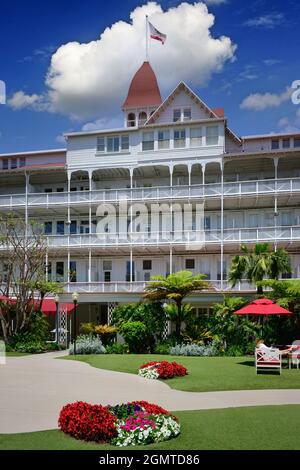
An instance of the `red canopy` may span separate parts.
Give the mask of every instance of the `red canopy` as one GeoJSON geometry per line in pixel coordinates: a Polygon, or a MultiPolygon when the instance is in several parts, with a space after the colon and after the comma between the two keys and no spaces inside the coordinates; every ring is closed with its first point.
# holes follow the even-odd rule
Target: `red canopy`
{"type": "Polygon", "coordinates": [[[236,315],[258,315],[256,316],[263,315],[292,315],[292,312],[287,310],[273,302],[269,299],[264,298],[262,299],[258,299],[253,301],[249,304],[235,312],[236,315]]]}
{"type": "MultiPolygon", "coordinates": [[[[44,299],[42,305],[42,312],[46,315],[55,315],[56,313],[56,304],[54,300],[50,299],[44,299]]],[[[68,314],[70,314],[74,308],[74,304],[72,303],[60,303],[59,306],[60,311],[62,310],[66,310],[68,314]]]]}
{"type": "Polygon", "coordinates": [[[3,295],[0,296],[0,301],[6,301],[10,303],[15,303],[16,301],[16,300],[3,295]]]}

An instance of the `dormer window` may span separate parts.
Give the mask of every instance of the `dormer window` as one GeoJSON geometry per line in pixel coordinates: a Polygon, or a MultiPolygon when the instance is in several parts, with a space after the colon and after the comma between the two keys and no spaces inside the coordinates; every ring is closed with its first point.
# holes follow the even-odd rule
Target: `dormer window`
{"type": "Polygon", "coordinates": [[[279,140],[275,139],[277,140],[272,140],[271,145],[272,150],[276,150],[279,149],[279,140]]]}
{"type": "Polygon", "coordinates": [[[107,152],[119,152],[119,136],[112,136],[107,138],[107,152]]]}
{"type": "Polygon", "coordinates": [[[186,137],[186,132],[183,128],[183,130],[174,131],[174,148],[183,148],[185,147],[186,137]]]}
{"type": "Polygon", "coordinates": [[[176,122],[181,121],[181,109],[174,109],[173,112],[173,122],[176,122]]]}
{"type": "Polygon", "coordinates": [[[97,151],[100,152],[104,152],[105,150],[105,138],[103,137],[98,137],[97,140],[97,151]]]}
{"type": "Polygon", "coordinates": [[[145,151],[150,150],[154,150],[154,132],[145,132],[143,133],[142,150],[145,151]]]}
{"type": "Polygon", "coordinates": [[[206,128],[206,145],[218,145],[219,137],[219,131],[218,126],[211,126],[206,128]]]}

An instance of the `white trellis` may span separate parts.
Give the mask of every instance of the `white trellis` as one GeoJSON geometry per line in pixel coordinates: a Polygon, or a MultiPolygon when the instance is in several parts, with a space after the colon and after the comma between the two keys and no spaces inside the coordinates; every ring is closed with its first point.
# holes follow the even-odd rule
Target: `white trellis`
{"type": "Polygon", "coordinates": [[[116,308],[117,304],[116,302],[108,302],[107,319],[108,324],[111,324],[112,318],[112,313],[115,308],[116,308]]]}
{"type": "Polygon", "coordinates": [[[68,331],[69,333],[68,326],[68,318],[67,307],[62,304],[62,305],[59,306],[58,317],[58,344],[68,346],[68,331]]]}

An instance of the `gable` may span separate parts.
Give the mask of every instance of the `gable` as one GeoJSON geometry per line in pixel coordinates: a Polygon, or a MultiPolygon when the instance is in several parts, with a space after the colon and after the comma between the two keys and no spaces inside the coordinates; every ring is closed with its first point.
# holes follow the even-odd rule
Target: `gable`
{"type": "Polygon", "coordinates": [[[181,82],[169,96],[164,101],[157,109],[149,119],[146,124],[169,122],[167,123],[173,122],[173,110],[186,107],[191,108],[192,116],[192,120],[202,120],[212,118],[218,118],[217,114],[212,111],[185,83],[181,82]]]}

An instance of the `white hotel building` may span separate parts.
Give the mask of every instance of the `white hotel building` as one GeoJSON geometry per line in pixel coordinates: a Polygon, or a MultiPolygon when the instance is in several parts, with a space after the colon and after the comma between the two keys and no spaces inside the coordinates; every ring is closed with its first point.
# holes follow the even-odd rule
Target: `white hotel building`
{"type": "MultiPolygon", "coordinates": [[[[108,322],[114,304],[140,300],[145,283],[152,274],[166,274],[183,269],[206,274],[214,289],[190,298],[190,302],[202,313],[207,311],[213,302],[222,298],[222,293],[230,291],[248,295],[255,288],[242,281],[233,290],[228,283],[227,275],[232,256],[239,253],[241,243],[267,242],[274,246],[284,246],[290,254],[294,278],[300,278],[300,134],[238,136],[228,127],[224,110],[209,108],[183,81],[162,101],[155,75],[149,63],[145,62],[132,79],[127,97],[122,107],[124,114],[124,128],[66,134],[66,149],[0,155],[0,212],[13,211],[28,220],[32,218],[43,222],[49,246],[47,261],[47,278],[63,282],[64,289],[63,300],[71,300],[72,291],[80,293],[78,322],[89,321],[108,322]],[[166,241],[161,224],[139,231],[130,237],[121,239],[107,227],[102,233],[97,233],[97,207],[104,203],[112,203],[116,208],[124,201],[146,205],[167,203],[172,211],[173,206],[188,204],[194,210],[197,204],[204,203],[204,242],[197,247],[173,235],[166,241]]],[[[0,272],[5,280],[5,252],[0,257],[0,272]]],[[[136,215],[129,211],[127,224],[134,221],[136,215]]]]}

